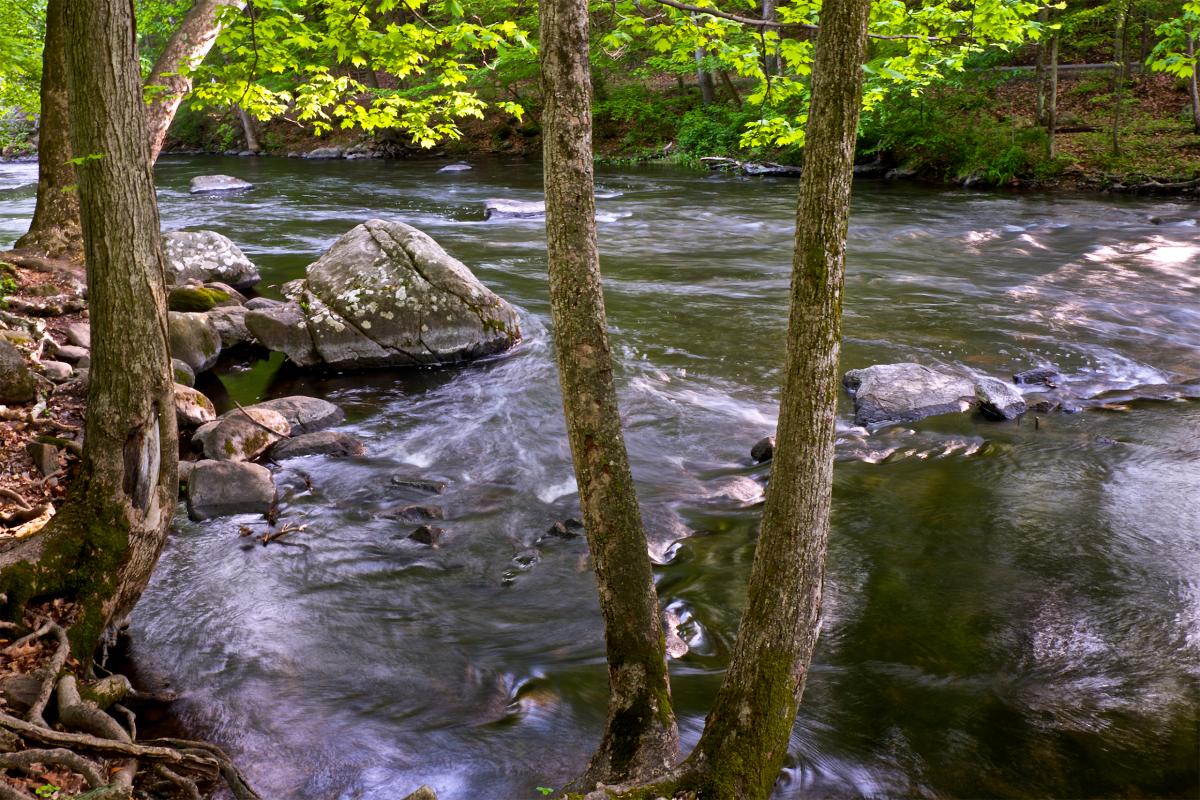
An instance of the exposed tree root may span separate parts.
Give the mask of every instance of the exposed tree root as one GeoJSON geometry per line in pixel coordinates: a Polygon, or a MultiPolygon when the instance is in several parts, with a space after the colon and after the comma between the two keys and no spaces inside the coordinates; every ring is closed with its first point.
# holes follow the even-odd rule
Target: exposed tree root
{"type": "MultiPolygon", "coordinates": [[[[33,674],[39,675],[38,691],[24,719],[0,708],[0,771],[25,773],[35,780],[43,780],[47,770],[80,776],[72,779],[79,786],[86,782],[88,800],[126,800],[132,796],[134,781],[156,789],[154,796],[175,796],[198,800],[219,781],[223,781],[236,800],[262,800],[222,749],[209,743],[175,739],[159,739],[138,743],[136,715],[120,703],[127,698],[147,697],[134,691],[125,676],[111,675],[83,687],[67,667],[71,649],[66,629],[52,620],[45,620],[38,628],[7,645],[0,653],[7,658],[26,658],[41,638],[52,637],[53,650],[45,665],[33,674]],[[52,708],[58,730],[45,721],[52,708]],[[104,709],[110,709],[123,719],[124,725],[104,709]],[[139,779],[139,765],[147,767],[139,779]]],[[[0,800],[31,800],[26,790],[0,779],[0,800]]],[[[21,627],[12,623],[0,623],[0,629],[13,636],[21,627]]]]}

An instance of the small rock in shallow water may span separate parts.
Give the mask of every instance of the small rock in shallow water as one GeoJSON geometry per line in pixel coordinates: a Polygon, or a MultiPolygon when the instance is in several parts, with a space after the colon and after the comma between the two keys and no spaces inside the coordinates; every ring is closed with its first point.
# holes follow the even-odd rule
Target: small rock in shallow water
{"type": "Polygon", "coordinates": [[[521,201],[502,199],[489,199],[485,201],[484,215],[485,219],[498,218],[533,218],[543,216],[545,212],[545,203],[541,201],[521,201]]]}
{"type": "Polygon", "coordinates": [[[433,520],[443,519],[444,514],[441,508],[435,506],[411,505],[391,506],[379,514],[380,517],[404,521],[433,520]]]}
{"type": "Polygon", "coordinates": [[[933,369],[916,363],[895,363],[848,371],[843,377],[843,383],[854,399],[856,424],[865,425],[916,421],[933,415],[964,412],[969,409],[975,398],[975,384],[969,379],[945,369],[933,369]]]}
{"type": "Polygon", "coordinates": [[[437,494],[441,494],[445,489],[447,484],[442,481],[421,478],[412,476],[405,473],[396,473],[391,476],[390,482],[394,485],[414,489],[419,491],[437,494]]]}
{"type": "Polygon", "coordinates": [[[322,148],[317,148],[303,155],[303,158],[317,160],[339,159],[344,156],[344,150],[339,147],[324,147],[322,148]]]}
{"type": "Polygon", "coordinates": [[[414,792],[402,799],[405,800],[438,800],[437,796],[434,790],[427,785],[423,785],[414,792]]]}
{"type": "Polygon", "coordinates": [[[757,463],[763,463],[772,460],[775,447],[775,436],[768,436],[758,441],[751,449],[751,457],[757,463]]]}
{"type": "Polygon", "coordinates": [[[422,525],[409,534],[407,538],[423,544],[436,547],[440,541],[445,532],[442,528],[429,525],[422,525]]]}
{"type": "Polygon", "coordinates": [[[291,426],[292,434],[309,433],[336,425],[345,419],[345,412],[338,406],[323,399],[297,395],[293,395],[260,402],[250,407],[270,410],[281,414],[291,426]]]}
{"type": "Polygon", "coordinates": [[[261,465],[245,462],[204,460],[195,464],[188,477],[187,507],[190,519],[200,520],[245,513],[268,513],[275,501],[276,491],[273,479],[269,470],[261,465]]]}
{"type": "Polygon", "coordinates": [[[204,283],[219,281],[240,289],[254,285],[260,281],[261,277],[256,267],[230,239],[214,231],[176,231],[163,234],[162,241],[166,263],[166,276],[168,285],[180,286],[193,279],[204,283]]]}
{"type": "Polygon", "coordinates": [[[469,164],[459,163],[444,166],[438,170],[439,173],[460,172],[469,171],[473,168],[469,164]]]}
{"type": "Polygon", "coordinates": [[[1014,419],[1026,412],[1026,403],[1022,395],[1012,385],[991,377],[985,377],[978,380],[975,389],[975,396],[979,403],[980,411],[989,418],[1008,420],[1014,419]]]}
{"type": "Polygon", "coordinates": [[[235,177],[224,175],[210,175],[206,176],[198,176],[191,179],[188,193],[197,194],[245,191],[254,188],[253,184],[235,177]]]}
{"type": "Polygon", "coordinates": [[[350,434],[331,431],[321,431],[312,433],[303,434],[277,442],[269,451],[269,457],[276,461],[306,456],[319,455],[331,457],[350,457],[363,455],[364,449],[362,442],[350,434]]]}
{"type": "Polygon", "coordinates": [[[1054,386],[1060,380],[1061,376],[1059,372],[1055,369],[1050,367],[1039,367],[1018,372],[1013,375],[1013,383],[1020,385],[1043,385],[1054,386]]]}
{"type": "Polygon", "coordinates": [[[585,531],[582,521],[571,518],[561,521],[556,521],[547,531],[549,535],[566,539],[576,538],[583,534],[585,531]]]}

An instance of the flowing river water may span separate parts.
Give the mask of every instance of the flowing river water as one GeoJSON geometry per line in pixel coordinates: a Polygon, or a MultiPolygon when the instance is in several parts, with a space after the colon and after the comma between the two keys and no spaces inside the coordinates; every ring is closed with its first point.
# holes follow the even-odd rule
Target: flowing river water
{"type": "MultiPolygon", "coordinates": [[[[525,341],[511,354],[462,368],[303,376],[273,360],[228,362],[208,389],[220,403],[307,392],[341,404],[369,450],[364,460],[290,460],[278,472],[282,517],[307,529],[267,548],[239,537],[236,518],[192,524],[182,513],[153,581],[132,618],[133,653],[144,673],[172,682],[184,722],[228,746],[267,798],[393,800],[428,782],[444,800],[537,798],[537,787],[560,787],[583,768],[603,721],[607,685],[599,612],[584,541],[542,538],[552,522],[578,514],[551,347],[542,220],[482,220],[484,198],[540,199],[540,169],[526,162],[479,163],[471,172],[439,173],[437,162],[166,158],[157,169],[164,228],[216,229],[234,239],[261,268],[268,296],[352,226],[370,217],[395,217],[425,230],[522,312],[525,341]],[[444,480],[445,540],[436,550],[405,539],[411,527],[375,515],[386,504],[414,498],[389,480],[397,472],[444,480]],[[256,190],[234,197],[189,197],[189,178],[217,172],[252,180],[256,190]]],[[[1200,703],[1200,403],[1173,401],[998,424],[960,414],[863,434],[843,406],[824,628],[776,797],[1196,797],[1200,703]]],[[[781,369],[796,183],[746,180],[661,167],[601,170],[596,183],[603,268],[627,437],[664,605],[679,616],[690,651],[670,665],[685,746],[695,742],[732,644],[747,579],[767,467],[751,465],[749,446],[773,431],[781,369]]],[[[1029,365],[1056,364],[1080,393],[1200,376],[1200,206],[1194,203],[1071,196],[1019,196],[860,182],[855,192],[846,287],[844,369],[897,361],[952,364],[1001,378],[1029,365]]],[[[0,166],[0,245],[24,231],[33,206],[32,165],[0,166]]]]}

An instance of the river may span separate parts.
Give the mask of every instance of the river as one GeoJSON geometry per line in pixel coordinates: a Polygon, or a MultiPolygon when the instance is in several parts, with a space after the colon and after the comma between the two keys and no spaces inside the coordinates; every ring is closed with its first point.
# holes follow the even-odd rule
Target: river
{"type": "MultiPolygon", "coordinates": [[[[216,229],[236,241],[261,268],[268,296],[352,226],[371,217],[395,217],[425,230],[522,312],[525,341],[506,356],[455,369],[302,376],[273,360],[225,362],[220,379],[234,400],[312,392],[341,404],[369,452],[364,460],[293,460],[280,469],[281,519],[308,527],[266,548],[239,537],[237,520],[190,523],[182,513],[153,581],[132,617],[133,652],[143,672],[172,682],[185,723],[227,745],[266,798],[393,800],[428,782],[443,800],[532,800],[540,787],[560,787],[582,769],[602,725],[607,685],[599,613],[583,540],[543,539],[553,521],[578,514],[551,348],[541,220],[482,220],[484,198],[540,199],[540,170],[530,162],[483,162],[470,172],[438,173],[439,162],[165,158],[156,169],[164,228],[216,229]],[[404,539],[410,529],[374,513],[405,494],[389,480],[397,472],[444,480],[445,539],[437,550],[404,539]],[[238,197],[189,197],[190,177],[227,172],[258,184],[238,197]]],[[[1174,401],[997,424],[961,414],[861,435],[843,406],[823,633],[776,797],[1029,797],[1196,796],[1200,702],[1200,404],[1174,401]]],[[[766,468],[750,464],[750,445],[773,430],[781,368],[796,184],[652,167],[600,170],[597,181],[601,251],[625,425],[663,604],[680,616],[691,652],[670,664],[684,744],[695,742],[731,647],[747,579],[766,468]]],[[[1185,202],[972,192],[873,182],[856,185],[849,247],[843,368],[906,360],[952,364],[996,376],[1051,362],[1080,393],[1200,375],[1200,205],[1185,202]]],[[[22,232],[33,207],[29,165],[2,165],[0,245],[22,232]]]]}

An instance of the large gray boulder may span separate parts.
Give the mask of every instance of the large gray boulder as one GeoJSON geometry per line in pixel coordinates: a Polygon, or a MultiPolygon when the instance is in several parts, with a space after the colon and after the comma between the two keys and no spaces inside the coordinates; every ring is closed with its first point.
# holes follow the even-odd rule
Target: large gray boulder
{"type": "Polygon", "coordinates": [[[915,421],[933,415],[964,412],[970,408],[975,398],[975,385],[971,379],[947,370],[937,370],[914,363],[896,363],[848,371],[843,378],[843,383],[854,399],[856,424],[865,425],[915,421]]]}
{"type": "Polygon", "coordinates": [[[249,311],[245,317],[247,328],[264,346],[283,353],[300,366],[326,365],[343,369],[461,362],[505,350],[520,339],[517,310],[486,288],[463,264],[449,255],[428,235],[399,221],[369,220],[346,233],[319,260],[308,266],[306,279],[285,286],[291,301],[281,306],[249,311]]]}
{"type": "Polygon", "coordinates": [[[189,193],[194,194],[234,192],[249,190],[253,188],[253,184],[235,177],[224,175],[195,176],[190,182],[189,193]]]}
{"type": "Polygon", "coordinates": [[[162,238],[167,269],[166,274],[168,285],[178,286],[194,280],[204,283],[216,281],[228,284],[236,288],[247,288],[262,280],[256,267],[234,243],[226,237],[213,231],[177,231],[164,234],[162,238]]]}
{"type": "Polygon", "coordinates": [[[237,514],[267,514],[275,502],[276,490],[270,471],[261,465],[243,462],[203,460],[197,463],[190,471],[187,482],[187,505],[189,517],[194,520],[202,520],[237,514]]]}
{"type": "Polygon", "coordinates": [[[282,415],[272,410],[251,407],[226,414],[214,421],[200,426],[193,437],[193,443],[200,445],[206,458],[224,461],[249,461],[262,454],[272,445],[290,434],[290,426],[282,415]]]}
{"type": "Polygon", "coordinates": [[[15,403],[25,403],[35,399],[37,386],[35,376],[21,351],[6,340],[0,339],[0,404],[15,403]]]}
{"type": "Polygon", "coordinates": [[[207,371],[215,365],[221,352],[222,342],[220,334],[210,323],[207,314],[187,312],[168,312],[168,330],[171,357],[185,363],[197,374],[207,371]]]}

